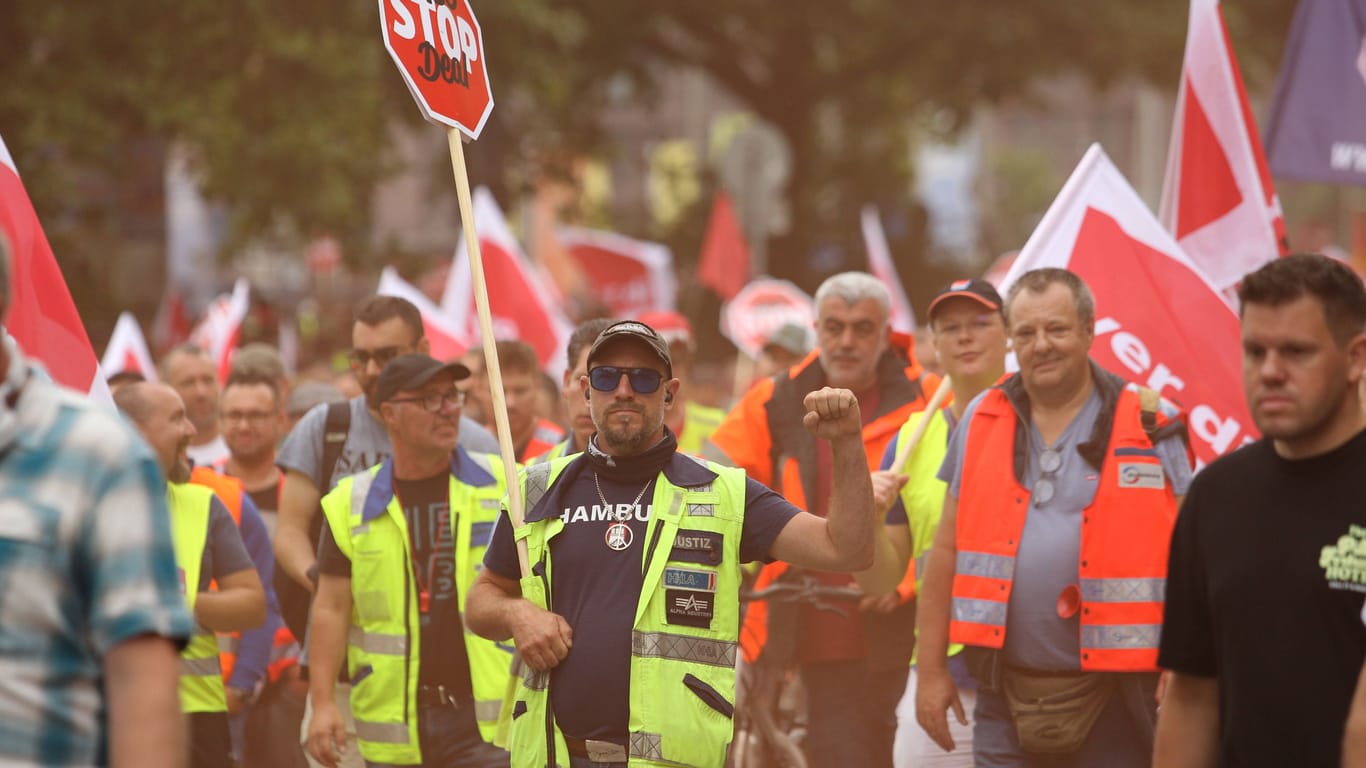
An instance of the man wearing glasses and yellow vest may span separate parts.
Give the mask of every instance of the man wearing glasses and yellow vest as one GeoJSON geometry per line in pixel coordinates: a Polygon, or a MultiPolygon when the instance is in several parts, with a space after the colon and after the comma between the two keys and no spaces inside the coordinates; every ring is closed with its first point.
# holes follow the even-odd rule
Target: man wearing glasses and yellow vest
{"type": "Polygon", "coordinates": [[[312,718],[308,731],[308,751],[321,765],[336,766],[343,756],[347,736],[342,714],[333,699],[337,671],[345,653],[351,685],[350,703],[359,750],[367,765],[417,765],[489,768],[508,765],[508,754],[490,744],[509,677],[511,650],[463,631],[464,599],[491,534],[507,484],[499,457],[457,449],[463,395],[454,385],[470,373],[461,363],[443,364],[422,353],[395,358],[381,371],[375,388],[379,411],[392,445],[392,457],[369,470],[345,478],[321,502],[326,520],[319,552],[319,584],[314,603],[309,644],[312,718]]]}

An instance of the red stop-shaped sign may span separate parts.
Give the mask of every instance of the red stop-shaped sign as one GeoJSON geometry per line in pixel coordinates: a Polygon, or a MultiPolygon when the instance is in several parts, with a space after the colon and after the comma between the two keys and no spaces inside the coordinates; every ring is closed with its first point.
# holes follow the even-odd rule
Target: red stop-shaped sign
{"type": "Polygon", "coordinates": [[[477,139],[493,107],[493,100],[488,78],[480,27],[467,0],[378,0],[385,45],[427,120],[459,129],[472,139],[477,139]]]}

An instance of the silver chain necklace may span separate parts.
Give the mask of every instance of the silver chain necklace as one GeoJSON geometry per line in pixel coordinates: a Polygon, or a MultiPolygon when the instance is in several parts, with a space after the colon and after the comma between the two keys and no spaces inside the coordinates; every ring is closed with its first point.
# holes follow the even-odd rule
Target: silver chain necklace
{"type": "MultiPolygon", "coordinates": [[[[632,510],[638,507],[639,503],[652,481],[647,481],[645,485],[637,495],[627,510],[614,512],[613,515],[617,521],[622,522],[629,520],[632,515],[632,510]]],[[[594,482],[597,493],[603,506],[609,510],[615,509],[606,499],[600,485],[598,472],[594,472],[594,482]]]]}

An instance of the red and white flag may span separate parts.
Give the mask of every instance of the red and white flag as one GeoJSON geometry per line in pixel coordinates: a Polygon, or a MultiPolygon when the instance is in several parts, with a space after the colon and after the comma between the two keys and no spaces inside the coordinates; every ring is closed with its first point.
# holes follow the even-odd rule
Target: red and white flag
{"type": "Polygon", "coordinates": [[[157,374],[150,351],[138,321],[130,312],[125,311],[119,315],[100,364],[103,374],[107,377],[119,372],[128,371],[141,373],[147,381],[157,382],[157,374]]]}
{"type": "Polygon", "coordinates": [[[417,307],[422,317],[425,335],[429,343],[431,356],[444,362],[459,359],[467,350],[469,345],[465,339],[460,324],[450,317],[417,288],[402,278],[392,266],[386,266],[381,273],[376,294],[393,296],[407,300],[417,307]]]}
{"type": "MultiPolygon", "coordinates": [[[[518,339],[528,343],[537,351],[543,370],[560,371],[564,368],[565,347],[571,328],[561,309],[558,295],[537,272],[508,227],[502,212],[490,191],[480,186],[473,194],[474,225],[478,235],[494,335],[500,339],[518,339]]],[[[469,344],[482,343],[469,258],[462,238],[451,269],[441,303],[442,310],[457,322],[469,344]]]]}
{"type": "Polygon", "coordinates": [[[861,212],[861,224],[870,272],[879,279],[889,291],[891,302],[890,324],[894,330],[912,334],[916,329],[915,316],[901,280],[893,262],[877,208],[872,205],[865,205],[861,212]]]}
{"type": "Polygon", "coordinates": [[[1094,293],[1096,304],[1096,337],[1090,354],[1103,367],[1135,383],[1150,387],[1184,408],[1188,414],[1192,447],[1203,464],[1257,437],[1242,390],[1239,320],[1217,287],[1198,268],[1148,210],[1136,192],[1097,144],[1089,149],[1017,257],[1001,288],[1004,293],[1023,272],[1042,267],[1065,267],[1080,276],[1094,293]]]}
{"type": "Polygon", "coordinates": [[[1243,83],[1224,24],[1218,0],[1191,0],[1183,73],[1178,96],[1158,218],[1194,261],[1221,290],[1232,288],[1249,272],[1286,252],[1283,216],[1243,83]]]}
{"type": "Polygon", "coordinates": [[[250,288],[247,278],[238,278],[231,294],[222,294],[211,301],[199,323],[190,334],[190,341],[207,351],[216,364],[220,384],[225,381],[230,371],[232,356],[237,348],[242,327],[250,307],[250,288]]]}
{"type": "Polygon", "coordinates": [[[614,317],[629,318],[651,311],[671,311],[675,309],[676,282],[673,271],[673,260],[671,250],[662,244],[634,239],[610,232],[577,228],[558,230],[557,238],[599,301],[605,305],[614,317]]]}
{"type": "Polygon", "coordinates": [[[57,383],[112,403],[104,378],[99,371],[96,355],[12,157],[0,136],[0,227],[9,241],[12,255],[10,297],[4,327],[29,357],[40,362],[57,383]]]}
{"type": "Polygon", "coordinates": [[[715,197],[703,244],[697,273],[699,281],[710,288],[724,301],[730,301],[749,282],[752,268],[750,250],[729,197],[723,192],[718,191],[715,197]]]}

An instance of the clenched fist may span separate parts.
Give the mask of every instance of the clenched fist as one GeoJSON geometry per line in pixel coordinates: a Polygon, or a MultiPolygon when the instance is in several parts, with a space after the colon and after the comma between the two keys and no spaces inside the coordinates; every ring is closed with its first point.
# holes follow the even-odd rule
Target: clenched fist
{"type": "Polygon", "coordinates": [[[862,424],[859,406],[855,395],[848,389],[826,387],[810,393],[804,399],[804,406],[806,410],[803,421],[805,428],[816,437],[827,440],[861,436],[862,424]]]}

